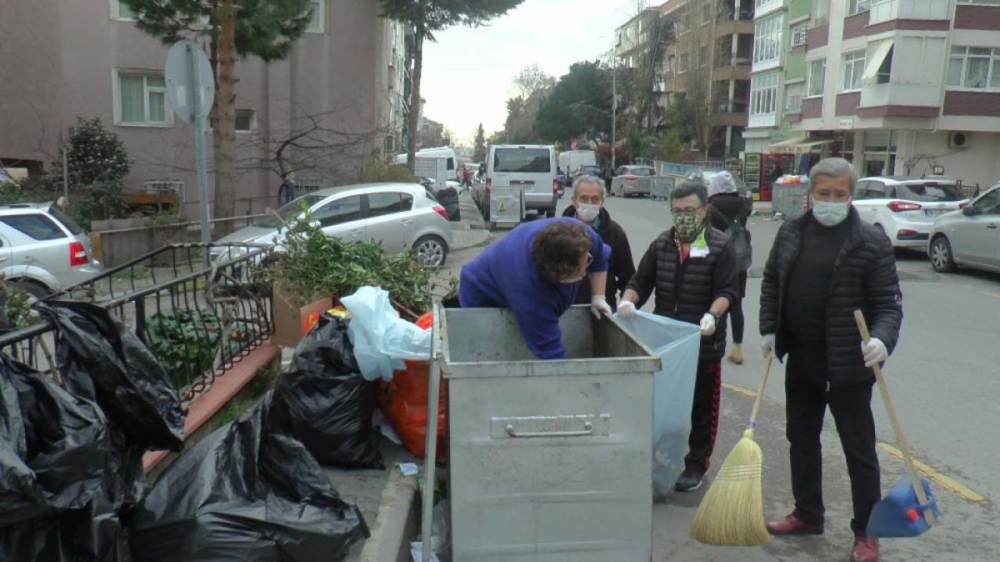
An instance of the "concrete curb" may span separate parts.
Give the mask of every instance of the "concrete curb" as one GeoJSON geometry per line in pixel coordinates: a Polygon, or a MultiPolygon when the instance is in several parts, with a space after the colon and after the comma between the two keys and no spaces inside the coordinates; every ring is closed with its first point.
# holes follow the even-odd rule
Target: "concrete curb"
{"type": "MultiPolygon", "coordinates": [[[[460,243],[454,241],[451,251],[459,251],[482,246],[488,242],[490,237],[490,232],[487,230],[474,230],[470,229],[467,236],[463,232],[463,237],[467,239],[460,243]]],[[[457,233],[453,232],[453,236],[457,233]]]]}
{"type": "Polygon", "coordinates": [[[417,482],[415,477],[402,475],[398,466],[394,466],[379,501],[378,515],[371,530],[371,537],[366,541],[358,559],[362,562],[410,562],[410,541],[416,535],[419,522],[419,507],[417,482]]]}

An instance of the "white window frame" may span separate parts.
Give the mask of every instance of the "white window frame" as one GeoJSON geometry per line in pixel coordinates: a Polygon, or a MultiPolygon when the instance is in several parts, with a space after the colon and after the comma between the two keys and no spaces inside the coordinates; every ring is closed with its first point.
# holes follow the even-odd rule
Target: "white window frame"
{"type": "Polygon", "coordinates": [[[808,82],[806,92],[803,99],[809,98],[822,97],[823,95],[825,78],[826,72],[827,62],[826,58],[807,61],[808,67],[808,82]],[[822,74],[819,81],[817,93],[813,93],[817,78],[814,71],[816,68],[817,63],[821,64],[822,74]]]}
{"type": "Polygon", "coordinates": [[[806,96],[806,83],[801,81],[795,84],[785,84],[784,89],[784,95],[783,112],[788,113],[801,112],[801,105],[802,101],[806,96]]]}
{"type": "Polygon", "coordinates": [[[755,71],[766,70],[780,66],[782,50],[782,34],[785,15],[780,13],[755,22],[754,44],[752,69],[755,71]]]}
{"type": "Polygon", "coordinates": [[[791,47],[795,47],[801,45],[805,45],[807,41],[807,36],[809,27],[807,23],[795,25],[790,31],[791,35],[790,44],[791,47]]]}
{"type": "Polygon", "coordinates": [[[949,54],[949,60],[945,78],[946,82],[946,88],[950,90],[959,90],[979,92],[990,91],[1000,91],[1000,49],[990,49],[990,55],[983,54],[969,55],[969,49],[989,49],[985,47],[965,46],[953,46],[949,54]],[[966,74],[968,70],[968,62],[970,58],[990,60],[987,70],[984,87],[977,87],[966,85],[966,74]],[[952,64],[957,59],[961,60],[961,68],[958,86],[951,82],[951,74],[952,64]],[[991,86],[991,82],[995,76],[998,81],[998,86],[991,86]]]}
{"type": "Polygon", "coordinates": [[[314,13],[313,18],[310,22],[306,30],[309,33],[316,33],[321,34],[326,33],[327,21],[326,17],[327,11],[327,0],[313,0],[312,2],[317,8],[314,13]],[[318,26],[313,25],[318,22],[318,26]]]}
{"type": "Polygon", "coordinates": [[[865,67],[867,60],[867,54],[865,49],[858,50],[846,53],[842,57],[841,92],[851,92],[860,91],[862,87],[865,67]]]}
{"type": "Polygon", "coordinates": [[[780,83],[780,72],[768,72],[770,73],[753,76],[751,80],[749,112],[749,127],[772,127],[777,125],[778,103],[780,83]]]}
{"type": "Polygon", "coordinates": [[[120,0],[110,0],[111,10],[111,19],[117,21],[128,22],[132,22],[136,21],[134,18],[121,15],[122,4],[120,0]]]}
{"type": "Polygon", "coordinates": [[[754,14],[756,17],[760,17],[769,13],[774,10],[779,8],[782,6],[783,0],[755,0],[755,5],[754,14]]]}
{"type": "Polygon", "coordinates": [[[690,56],[686,53],[682,53],[679,57],[678,74],[683,74],[687,72],[689,64],[690,56]]]}
{"type": "Polygon", "coordinates": [[[848,16],[856,15],[870,10],[871,0],[848,0],[848,16]]]}
{"type": "Polygon", "coordinates": [[[112,89],[114,122],[116,126],[126,127],[163,128],[172,128],[174,123],[174,111],[166,91],[166,87],[151,87],[144,81],[144,122],[122,122],[122,104],[120,81],[122,76],[160,77],[165,79],[163,72],[159,71],[124,69],[112,69],[113,88],[112,89]],[[161,92],[164,96],[164,122],[153,122],[148,119],[150,110],[149,97],[150,92],[161,92]]]}
{"type": "Polygon", "coordinates": [[[235,128],[235,132],[238,134],[254,134],[257,130],[257,112],[252,109],[236,109],[236,119],[234,123],[234,127],[238,120],[240,114],[249,114],[250,129],[243,129],[235,128]]]}

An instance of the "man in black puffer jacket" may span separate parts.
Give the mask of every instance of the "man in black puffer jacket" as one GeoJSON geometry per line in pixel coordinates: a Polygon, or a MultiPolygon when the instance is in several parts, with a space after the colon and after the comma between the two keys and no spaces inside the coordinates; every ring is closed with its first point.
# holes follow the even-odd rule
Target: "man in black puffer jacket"
{"type": "Polygon", "coordinates": [[[702,335],[691,417],[692,426],[689,438],[689,451],[685,458],[685,469],[675,486],[678,491],[692,491],[700,487],[708,470],[717,432],[721,383],[721,360],[725,352],[726,336],[725,313],[737,297],[737,272],[734,243],[722,232],[713,228],[707,218],[708,212],[707,190],[700,182],[686,182],[671,193],[671,206],[675,226],[655,239],[645,254],[619,305],[619,313],[624,317],[632,316],[655,291],[655,314],[699,325],[702,335]]]}
{"type": "MultiPolygon", "coordinates": [[[[612,309],[616,310],[618,295],[623,292],[635,273],[634,261],[628,238],[623,228],[611,218],[610,214],[604,206],[605,192],[601,180],[593,176],[581,175],[574,181],[572,203],[564,212],[563,216],[576,218],[592,227],[611,249],[611,256],[609,261],[606,290],[606,299],[612,309]]],[[[579,287],[575,304],[590,304],[592,295],[589,286],[589,280],[585,276],[579,287]]]]}
{"type": "Polygon", "coordinates": [[[788,355],[786,374],[786,428],[790,449],[794,513],[767,526],[773,535],[822,534],[824,522],[820,437],[827,405],[833,414],[848,464],[854,510],[851,527],[855,535],[852,562],[873,562],[879,559],[878,539],[865,537],[871,509],[881,496],[875,427],[870,404],[874,377],[871,367],[885,361],[896,345],[902,320],[902,302],[892,245],[883,232],[864,222],[850,204],[857,177],[849,161],[833,157],[819,162],[810,172],[812,211],[781,226],[765,268],[761,292],[760,327],[765,355],[773,352],[780,359],[788,355]],[[863,345],[853,313],[858,308],[865,313],[873,340],[863,345]]]}

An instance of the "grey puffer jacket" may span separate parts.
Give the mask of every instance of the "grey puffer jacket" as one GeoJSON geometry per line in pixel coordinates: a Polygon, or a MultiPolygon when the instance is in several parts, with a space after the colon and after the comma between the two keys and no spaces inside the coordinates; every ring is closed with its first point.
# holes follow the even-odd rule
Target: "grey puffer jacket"
{"type": "MultiPolygon", "coordinates": [[[[859,308],[865,315],[872,337],[880,339],[891,354],[897,344],[903,315],[902,302],[893,248],[887,237],[875,227],[863,221],[853,207],[847,220],[851,221],[850,232],[836,259],[830,282],[826,313],[826,336],[828,375],[831,386],[844,386],[869,381],[874,375],[872,370],[865,367],[861,347],[861,338],[853,312],[859,308]]],[[[788,281],[800,251],[804,227],[813,219],[811,211],[787,222],[780,228],[765,267],[761,290],[760,325],[761,334],[776,334],[775,352],[777,357],[782,360],[788,351],[788,338],[782,327],[788,281]]]]}

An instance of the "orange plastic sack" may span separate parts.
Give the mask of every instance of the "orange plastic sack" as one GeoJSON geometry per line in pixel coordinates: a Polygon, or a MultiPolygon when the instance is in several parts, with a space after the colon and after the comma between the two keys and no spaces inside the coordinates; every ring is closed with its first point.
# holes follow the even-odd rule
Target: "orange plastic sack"
{"type": "MultiPolygon", "coordinates": [[[[424,458],[426,441],[427,405],[429,378],[429,361],[406,361],[406,371],[395,371],[391,381],[380,381],[379,406],[408,451],[420,458],[424,458]]],[[[447,381],[442,377],[439,394],[437,460],[444,460],[446,419],[447,381]]],[[[416,325],[424,329],[430,329],[432,324],[432,313],[428,313],[417,320],[416,325]]]]}

